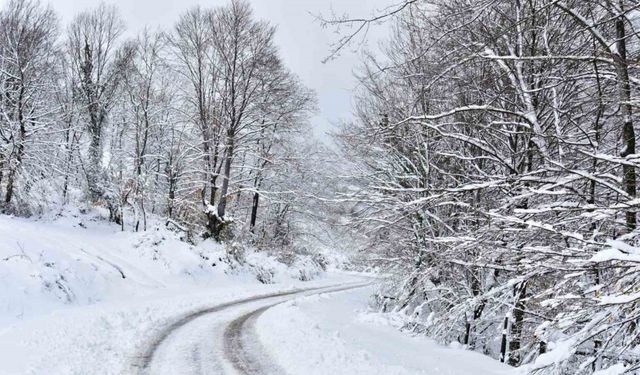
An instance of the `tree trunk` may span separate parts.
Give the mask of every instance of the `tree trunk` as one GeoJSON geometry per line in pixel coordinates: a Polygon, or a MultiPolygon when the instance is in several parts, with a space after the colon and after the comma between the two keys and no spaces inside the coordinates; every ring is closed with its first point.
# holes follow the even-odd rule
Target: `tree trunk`
{"type": "Polygon", "coordinates": [[[217,212],[215,214],[211,213],[209,215],[209,229],[212,236],[218,241],[221,239],[220,236],[224,226],[224,219],[226,211],[227,196],[230,180],[231,169],[234,153],[234,136],[231,130],[227,134],[227,148],[225,152],[223,179],[220,191],[220,195],[217,208],[217,212]]]}
{"type": "Polygon", "coordinates": [[[509,322],[509,318],[507,315],[504,319],[504,323],[503,327],[501,343],[500,356],[500,362],[505,362],[507,353],[507,348],[508,334],[507,334],[509,322]]]}
{"type": "MultiPolygon", "coordinates": [[[[486,303],[482,301],[475,306],[473,311],[472,320],[467,319],[465,330],[465,335],[463,344],[468,345],[472,348],[474,347],[474,341],[473,334],[475,331],[475,327],[476,323],[481,317],[486,303]]],[[[476,297],[480,295],[481,291],[480,277],[481,277],[479,269],[473,269],[471,272],[472,281],[471,279],[471,287],[473,296],[476,297]]]]}
{"type": "Polygon", "coordinates": [[[9,205],[12,199],[14,193],[15,185],[15,181],[17,177],[18,171],[22,162],[24,154],[24,144],[26,137],[26,129],[23,121],[20,121],[19,139],[18,139],[16,152],[15,165],[10,164],[10,168],[7,177],[7,183],[5,199],[5,205],[9,205]]]}
{"type": "Polygon", "coordinates": [[[251,233],[255,233],[255,228],[256,222],[260,196],[258,192],[255,192],[253,198],[252,208],[251,212],[250,223],[250,231],[251,233]]]}
{"type": "MultiPolygon", "coordinates": [[[[632,117],[631,91],[630,84],[626,48],[626,36],[624,20],[624,16],[620,16],[616,21],[616,35],[617,39],[616,46],[617,51],[614,55],[618,78],[619,103],[621,114],[623,119],[622,138],[622,149],[620,153],[621,158],[630,155],[635,154],[635,135],[632,117]]],[[[636,172],[634,166],[625,164],[623,167],[623,181],[624,189],[631,199],[636,198],[636,172]]],[[[632,208],[625,212],[625,220],[628,231],[633,231],[636,227],[637,222],[636,213],[632,208]]]]}
{"type": "Polygon", "coordinates": [[[69,129],[66,135],[66,142],[67,152],[65,164],[65,173],[63,187],[63,199],[66,204],[68,192],[69,182],[71,171],[71,167],[73,159],[73,154],[76,137],[75,132],[72,136],[69,129]]]}
{"type": "Polygon", "coordinates": [[[170,175],[169,182],[168,198],[167,207],[167,214],[169,218],[172,218],[173,216],[174,205],[175,197],[176,183],[174,175],[170,175]]]}
{"type": "Polygon", "coordinates": [[[227,196],[230,180],[231,169],[234,152],[234,138],[232,134],[228,138],[228,147],[226,155],[225,160],[224,172],[219,201],[218,208],[218,215],[221,219],[224,218],[225,212],[226,212],[227,196]]]}
{"type": "Polygon", "coordinates": [[[525,281],[516,288],[515,296],[516,300],[513,312],[513,321],[511,327],[511,334],[510,332],[511,339],[509,343],[509,353],[508,364],[512,366],[516,366],[520,364],[521,358],[520,352],[524,319],[525,307],[524,299],[526,294],[527,282],[525,281]]]}
{"type": "Polygon", "coordinates": [[[2,182],[4,175],[3,176],[4,169],[5,159],[3,154],[1,152],[0,154],[0,184],[1,186],[2,182]]]}
{"type": "Polygon", "coordinates": [[[14,182],[16,177],[17,171],[18,166],[17,165],[13,167],[12,166],[7,177],[7,184],[5,198],[5,205],[9,205],[12,199],[14,190],[14,182]]]}
{"type": "MultiPolygon", "coordinates": [[[[7,185],[5,199],[5,205],[9,205],[13,196],[16,177],[24,156],[24,145],[26,138],[26,127],[24,115],[25,110],[24,105],[25,87],[21,84],[17,104],[17,118],[19,125],[19,130],[16,150],[15,165],[12,165],[9,161],[9,173],[7,177],[7,185]]],[[[21,75],[21,82],[24,82],[24,77],[21,75]]]]}
{"type": "Polygon", "coordinates": [[[91,139],[89,149],[89,164],[86,170],[88,187],[91,201],[95,203],[102,198],[102,194],[99,181],[100,179],[101,151],[101,141],[99,132],[91,131],[91,139]]]}

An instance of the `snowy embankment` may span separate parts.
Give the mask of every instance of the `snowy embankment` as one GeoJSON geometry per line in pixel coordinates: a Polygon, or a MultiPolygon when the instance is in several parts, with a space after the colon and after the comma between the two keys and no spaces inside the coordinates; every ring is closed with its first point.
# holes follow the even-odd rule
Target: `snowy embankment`
{"type": "Polygon", "coordinates": [[[197,309],[251,296],[304,287],[331,285],[350,278],[346,276],[319,276],[317,281],[305,282],[297,280],[302,271],[308,271],[308,266],[288,267],[263,254],[253,253],[246,255],[247,263],[241,264],[228,259],[223,248],[207,240],[195,247],[179,240],[178,235],[159,225],[151,226],[149,231],[140,233],[120,232],[119,227],[105,223],[100,217],[84,215],[67,215],[54,220],[35,220],[0,216],[0,374],[122,374],[138,351],[159,329],[177,316],[197,309]],[[257,281],[257,274],[266,274],[279,284],[264,285],[257,281]]]}
{"type": "Polygon", "coordinates": [[[389,319],[389,315],[365,312],[371,289],[365,288],[358,290],[305,297],[284,303],[268,310],[258,319],[256,326],[258,336],[271,357],[292,375],[342,375],[405,375],[409,374],[432,375],[514,375],[517,370],[477,353],[454,347],[444,347],[424,337],[414,337],[399,331],[389,319]]]}
{"type": "Polygon", "coordinates": [[[146,232],[122,232],[117,225],[107,223],[95,212],[91,215],[69,214],[53,219],[31,220],[0,215],[0,278],[3,287],[0,291],[0,326],[68,306],[88,305],[103,301],[120,301],[201,286],[221,286],[243,282],[256,282],[257,278],[274,282],[298,278],[302,273],[319,272],[319,268],[309,264],[299,264],[288,267],[261,253],[251,252],[243,255],[243,263],[229,257],[222,246],[212,241],[204,241],[195,246],[180,240],[180,234],[168,230],[162,222],[152,223],[146,232]]]}

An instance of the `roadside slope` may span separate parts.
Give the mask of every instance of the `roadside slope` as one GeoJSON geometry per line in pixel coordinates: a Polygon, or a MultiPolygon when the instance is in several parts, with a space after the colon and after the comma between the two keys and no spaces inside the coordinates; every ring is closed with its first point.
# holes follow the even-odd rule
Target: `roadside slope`
{"type": "Polygon", "coordinates": [[[303,267],[307,275],[312,273],[310,264],[288,267],[263,253],[251,252],[244,254],[245,262],[241,263],[229,257],[222,246],[212,241],[203,241],[194,246],[180,240],[180,233],[169,231],[161,220],[152,221],[145,232],[122,232],[119,226],[106,222],[97,211],[87,214],[66,212],[60,217],[36,220],[0,215],[0,279],[3,286],[0,290],[0,328],[60,309],[103,302],[128,300],[165,294],[171,290],[179,291],[199,287],[234,285],[238,283],[258,284],[257,277],[274,282],[284,282],[300,277],[303,267]]]}

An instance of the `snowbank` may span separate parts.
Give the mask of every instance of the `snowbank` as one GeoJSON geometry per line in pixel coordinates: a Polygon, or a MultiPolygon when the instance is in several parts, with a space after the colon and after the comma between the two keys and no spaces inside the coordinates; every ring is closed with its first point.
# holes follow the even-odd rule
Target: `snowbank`
{"type": "Polygon", "coordinates": [[[302,261],[290,268],[265,254],[250,252],[244,254],[242,263],[230,257],[222,246],[212,241],[203,241],[195,247],[179,239],[180,235],[166,228],[164,222],[151,220],[148,232],[122,232],[119,226],[105,222],[99,213],[84,214],[68,212],[58,217],[36,220],[0,215],[0,281],[4,287],[0,289],[0,328],[56,310],[102,302],[131,300],[188,289],[226,286],[240,282],[259,283],[285,282],[289,280],[319,275],[313,265],[302,261]]]}

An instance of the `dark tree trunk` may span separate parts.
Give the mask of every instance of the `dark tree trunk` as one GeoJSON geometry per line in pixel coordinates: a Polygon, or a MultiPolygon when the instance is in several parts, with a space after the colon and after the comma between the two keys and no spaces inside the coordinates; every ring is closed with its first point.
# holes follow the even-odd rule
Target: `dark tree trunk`
{"type": "Polygon", "coordinates": [[[0,153],[0,184],[1,186],[2,182],[4,175],[3,176],[5,162],[4,155],[0,153]]]}
{"type": "Polygon", "coordinates": [[[7,176],[7,183],[5,199],[5,204],[9,205],[12,199],[14,191],[15,181],[17,177],[18,170],[22,161],[24,150],[24,144],[23,146],[25,130],[24,132],[24,126],[21,125],[20,132],[20,139],[17,147],[16,156],[16,162],[14,166],[10,166],[9,172],[7,176]]]}
{"type": "Polygon", "coordinates": [[[508,333],[509,318],[508,316],[504,318],[504,323],[503,327],[501,343],[500,356],[500,362],[505,362],[506,360],[506,356],[508,336],[507,331],[508,333]]]}
{"type": "Polygon", "coordinates": [[[230,180],[231,169],[234,152],[234,139],[233,135],[229,135],[228,140],[224,167],[223,178],[220,195],[218,206],[218,215],[220,219],[224,218],[226,212],[227,196],[230,180]]]}
{"type": "MultiPolygon", "coordinates": [[[[481,300],[474,308],[472,320],[467,319],[465,330],[465,336],[463,344],[468,345],[473,348],[474,345],[473,334],[475,330],[475,323],[479,320],[481,316],[485,306],[485,302],[481,300]]],[[[480,275],[479,270],[475,269],[471,271],[471,278],[472,276],[471,284],[472,292],[474,297],[479,296],[481,292],[480,275]]]]}
{"type": "Polygon", "coordinates": [[[220,195],[218,200],[217,211],[216,213],[210,212],[208,215],[208,228],[212,237],[218,241],[221,241],[221,233],[224,228],[225,224],[224,218],[226,213],[227,197],[230,181],[231,169],[234,152],[234,141],[235,141],[233,132],[230,130],[227,134],[227,148],[225,151],[223,178],[222,184],[220,190],[220,195]]]}
{"type": "Polygon", "coordinates": [[[211,205],[214,205],[216,200],[217,192],[218,188],[216,184],[217,176],[212,176],[210,182],[211,186],[210,187],[210,201],[209,201],[211,205]]]}
{"type": "Polygon", "coordinates": [[[102,199],[104,194],[100,185],[102,152],[101,145],[101,133],[104,116],[97,98],[95,84],[92,77],[93,69],[93,52],[89,44],[85,44],[84,53],[84,60],[81,67],[82,73],[82,82],[85,98],[88,103],[87,108],[89,119],[88,127],[90,138],[88,165],[85,170],[90,198],[93,203],[95,203],[102,199]]]}
{"type": "Polygon", "coordinates": [[[513,314],[513,320],[511,328],[511,339],[509,343],[509,353],[508,364],[512,366],[516,366],[520,364],[521,358],[520,352],[525,312],[525,304],[524,299],[526,295],[526,291],[527,285],[525,281],[516,288],[515,297],[516,299],[513,314]]]}
{"type": "Polygon", "coordinates": [[[169,181],[168,193],[167,212],[168,217],[173,218],[176,187],[177,183],[177,179],[174,174],[173,167],[169,165],[168,169],[169,181]]]}
{"type": "Polygon", "coordinates": [[[255,192],[253,196],[253,200],[251,213],[250,222],[250,229],[251,233],[255,233],[255,228],[257,217],[258,208],[259,204],[259,200],[260,196],[258,192],[255,192]]]}
{"type": "MultiPolygon", "coordinates": [[[[15,155],[15,165],[9,164],[9,172],[7,176],[7,183],[5,199],[5,204],[9,205],[12,199],[14,193],[15,183],[19,169],[23,159],[24,153],[24,145],[26,138],[26,127],[24,115],[25,110],[24,105],[25,87],[21,86],[19,93],[17,105],[17,119],[19,123],[19,131],[15,155]]],[[[20,81],[24,81],[23,77],[20,81]]]]}

